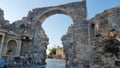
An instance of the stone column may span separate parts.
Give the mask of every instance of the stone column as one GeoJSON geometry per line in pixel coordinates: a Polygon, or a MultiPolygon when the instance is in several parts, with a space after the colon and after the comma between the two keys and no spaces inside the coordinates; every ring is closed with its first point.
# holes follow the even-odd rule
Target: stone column
{"type": "Polygon", "coordinates": [[[21,48],[21,44],[22,42],[23,41],[19,40],[17,42],[16,54],[16,56],[20,56],[21,48]]]}
{"type": "Polygon", "coordinates": [[[0,59],[2,57],[2,53],[3,47],[5,36],[5,34],[2,34],[2,39],[0,49],[0,59]]]}

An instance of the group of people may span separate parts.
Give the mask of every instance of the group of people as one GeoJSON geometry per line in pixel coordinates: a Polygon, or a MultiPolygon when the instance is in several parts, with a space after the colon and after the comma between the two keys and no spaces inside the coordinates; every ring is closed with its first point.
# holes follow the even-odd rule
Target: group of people
{"type": "Polygon", "coordinates": [[[31,57],[27,56],[21,56],[19,57],[14,57],[14,64],[20,63],[25,64],[32,64],[32,62],[31,57]]]}

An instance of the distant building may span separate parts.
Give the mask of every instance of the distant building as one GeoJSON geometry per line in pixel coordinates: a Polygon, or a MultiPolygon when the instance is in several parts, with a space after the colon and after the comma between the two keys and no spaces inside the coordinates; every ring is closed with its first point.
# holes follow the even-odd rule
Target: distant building
{"type": "Polygon", "coordinates": [[[56,48],[56,59],[60,59],[64,60],[65,59],[65,55],[64,50],[63,48],[56,48]]]}

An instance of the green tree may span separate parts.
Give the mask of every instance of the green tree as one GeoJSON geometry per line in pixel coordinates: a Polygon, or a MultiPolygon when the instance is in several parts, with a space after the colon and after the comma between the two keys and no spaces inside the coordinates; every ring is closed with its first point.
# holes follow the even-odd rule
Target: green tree
{"type": "Polygon", "coordinates": [[[49,55],[50,55],[54,54],[55,56],[56,52],[56,48],[54,48],[50,49],[50,51],[49,55]]]}

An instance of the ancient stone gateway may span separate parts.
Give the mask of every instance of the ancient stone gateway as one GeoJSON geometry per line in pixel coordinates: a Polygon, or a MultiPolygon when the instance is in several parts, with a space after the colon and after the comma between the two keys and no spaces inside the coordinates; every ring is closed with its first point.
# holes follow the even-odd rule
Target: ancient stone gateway
{"type": "Polygon", "coordinates": [[[69,68],[120,68],[120,21],[120,7],[113,8],[105,11],[102,13],[98,14],[93,18],[89,20],[86,20],[87,16],[86,1],[84,0],[81,2],[79,2],[71,3],[63,5],[51,7],[39,8],[33,9],[33,10],[29,12],[27,17],[23,17],[22,20],[20,20],[16,21],[11,24],[6,20],[4,20],[4,17],[3,10],[0,9],[0,46],[0,57],[5,57],[9,59],[10,57],[14,58],[15,57],[19,57],[24,55],[29,56],[32,58],[33,62],[42,62],[44,65],[46,58],[46,51],[49,39],[48,38],[45,33],[43,28],[41,26],[45,19],[50,16],[56,14],[64,14],[68,16],[70,16],[73,21],[73,25],[69,26],[67,33],[61,38],[62,42],[66,55],[66,67],[69,68]]]}
{"type": "Polygon", "coordinates": [[[89,61],[89,56],[88,52],[89,52],[87,48],[88,48],[86,38],[87,40],[87,24],[86,19],[87,15],[86,6],[86,1],[82,1],[82,2],[69,3],[69,4],[58,6],[51,7],[39,8],[33,9],[33,10],[29,12],[28,16],[28,20],[31,20],[34,33],[31,33],[35,36],[34,37],[33,43],[34,41],[33,48],[34,48],[32,52],[33,53],[33,57],[37,60],[41,60],[44,64],[45,63],[46,55],[46,49],[48,44],[48,40],[47,36],[46,36],[44,31],[41,26],[45,19],[52,15],[57,14],[64,14],[71,17],[74,23],[69,28],[67,34],[63,36],[61,40],[63,41],[63,44],[66,55],[66,63],[67,67],[71,68],[74,67],[74,68],[77,67],[83,67],[83,63],[86,67],[88,65],[89,67],[89,63],[85,63],[88,61],[89,61]]]}
{"type": "MultiPolygon", "coordinates": [[[[41,26],[45,19],[52,15],[57,14],[64,14],[70,17],[73,21],[73,23],[69,28],[66,34],[61,38],[62,42],[66,55],[66,67],[71,68],[87,68],[92,64],[88,63],[91,61],[91,49],[89,45],[88,47],[88,31],[87,16],[86,1],[84,0],[81,2],[76,2],[63,5],[50,7],[40,8],[33,9],[33,10],[29,12],[27,17],[23,17],[22,20],[20,20],[16,21],[11,24],[5,22],[5,23],[3,26],[1,23],[2,27],[0,28],[3,28],[7,30],[9,30],[8,35],[10,34],[11,35],[18,36],[19,40],[21,41],[19,45],[20,45],[19,49],[17,49],[15,48],[18,54],[17,56],[29,55],[33,60],[33,62],[43,62],[41,63],[45,64],[46,56],[46,51],[48,43],[49,40],[44,31],[42,27],[43,26],[41,26]],[[9,31],[13,31],[12,33],[9,31]]],[[[4,51],[6,52],[8,50],[6,49],[6,51],[4,49],[3,53],[3,55],[1,51],[1,56],[6,56],[8,57],[4,51]]],[[[6,48],[6,47],[7,46],[3,46],[3,48],[6,48]]],[[[2,18],[3,22],[5,21],[2,18]]],[[[5,40],[7,40],[6,37],[5,40]]],[[[6,30],[5,33],[7,32],[6,30]]]]}

